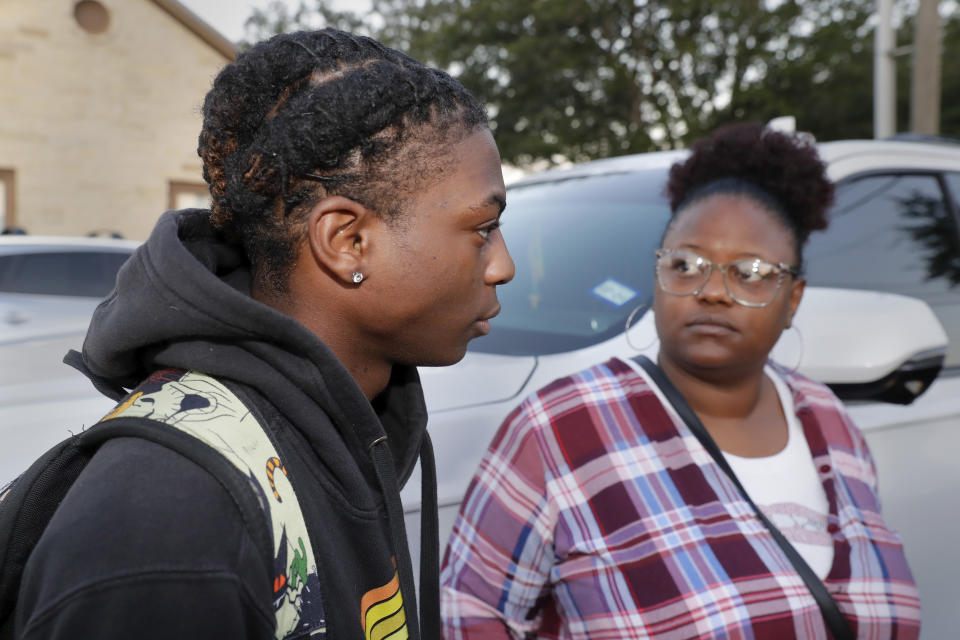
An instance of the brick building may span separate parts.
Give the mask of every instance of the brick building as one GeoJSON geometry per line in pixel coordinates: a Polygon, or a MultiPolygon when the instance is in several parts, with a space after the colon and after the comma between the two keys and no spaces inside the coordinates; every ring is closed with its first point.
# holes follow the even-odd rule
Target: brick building
{"type": "Polygon", "coordinates": [[[236,55],[234,45],[174,0],[3,0],[0,4],[0,227],[20,227],[33,234],[83,235],[93,232],[117,232],[128,238],[145,239],[159,213],[168,208],[209,202],[196,149],[201,124],[200,105],[217,71],[236,55]]]}

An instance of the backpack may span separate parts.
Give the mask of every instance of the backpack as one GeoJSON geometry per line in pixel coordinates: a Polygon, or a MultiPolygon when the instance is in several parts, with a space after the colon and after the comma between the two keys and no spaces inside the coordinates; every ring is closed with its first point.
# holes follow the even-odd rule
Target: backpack
{"type": "Polygon", "coordinates": [[[326,630],[322,604],[317,598],[302,597],[305,590],[319,593],[319,578],[303,514],[273,443],[253,413],[224,383],[202,373],[164,369],[153,374],[94,426],[55,445],[32,464],[23,474],[0,492],[0,640],[13,639],[15,611],[22,575],[30,554],[64,496],[103,443],[117,437],[137,437],[159,444],[188,458],[213,475],[232,497],[254,542],[273,568],[274,586],[275,639],[290,637],[308,623],[315,632],[326,630]]]}

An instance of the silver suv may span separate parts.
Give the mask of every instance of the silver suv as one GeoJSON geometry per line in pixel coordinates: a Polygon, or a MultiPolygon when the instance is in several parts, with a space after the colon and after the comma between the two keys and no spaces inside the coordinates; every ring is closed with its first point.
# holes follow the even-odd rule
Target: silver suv
{"type": "MultiPolygon", "coordinates": [[[[960,530],[960,512],[955,494],[960,485],[960,466],[954,461],[960,442],[960,145],[893,141],[846,141],[820,144],[819,149],[838,188],[830,229],[812,236],[806,251],[808,287],[795,323],[804,335],[802,348],[793,332],[786,332],[774,352],[774,358],[834,387],[867,437],[877,463],[885,518],[900,532],[922,593],[925,638],[952,637],[960,626],[959,548],[947,532],[960,530]]],[[[630,310],[652,298],[654,254],[670,211],[662,192],[669,166],[685,154],[666,151],[609,159],[541,173],[510,185],[503,233],[516,265],[516,279],[500,289],[501,310],[490,335],[473,341],[465,360],[451,368],[422,370],[438,464],[441,538],[445,541],[467,485],[496,428],[520,399],[554,379],[615,355],[625,359],[636,354],[623,333],[630,310]]],[[[630,343],[641,348],[656,342],[650,313],[638,318],[630,332],[630,343]]],[[[419,487],[412,481],[404,491],[411,540],[417,540],[419,487]]]]}

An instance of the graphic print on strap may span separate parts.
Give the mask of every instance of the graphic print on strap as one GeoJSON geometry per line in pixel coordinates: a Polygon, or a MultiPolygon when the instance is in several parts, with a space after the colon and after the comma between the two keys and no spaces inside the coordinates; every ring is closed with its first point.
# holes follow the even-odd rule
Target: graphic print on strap
{"type": "Polygon", "coordinates": [[[274,556],[274,608],[277,640],[304,637],[322,638],[326,636],[326,619],[321,598],[319,578],[312,548],[300,506],[278,452],[255,417],[237,396],[218,380],[201,373],[176,370],[163,370],[155,373],[137,388],[102,421],[120,417],[141,417],[167,424],[200,440],[218,451],[248,478],[271,525],[274,556]]]}

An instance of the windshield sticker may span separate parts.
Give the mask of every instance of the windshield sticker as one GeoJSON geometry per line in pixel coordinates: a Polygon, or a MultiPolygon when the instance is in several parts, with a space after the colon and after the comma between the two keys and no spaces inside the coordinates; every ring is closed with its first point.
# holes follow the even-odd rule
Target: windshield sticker
{"type": "Polygon", "coordinates": [[[591,293],[611,305],[618,308],[622,306],[639,295],[639,293],[631,288],[611,278],[608,278],[592,289],[591,293]]]}

